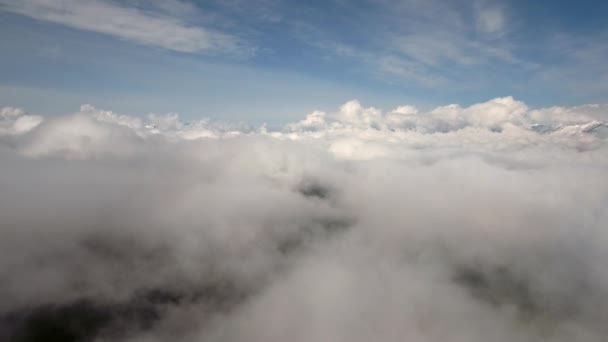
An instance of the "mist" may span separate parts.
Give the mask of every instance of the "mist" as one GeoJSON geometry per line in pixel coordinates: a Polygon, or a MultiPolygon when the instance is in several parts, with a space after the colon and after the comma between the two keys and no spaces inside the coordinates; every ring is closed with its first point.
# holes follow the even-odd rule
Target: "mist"
{"type": "Polygon", "coordinates": [[[4,107],[0,113],[0,307],[0,340],[146,341],[603,341],[608,333],[608,233],[605,226],[608,221],[608,106],[531,108],[509,96],[466,107],[450,105],[423,112],[410,105],[384,111],[351,101],[332,112],[314,112],[278,130],[205,120],[186,122],[174,114],[131,117],[85,105],[74,113],[45,118],[18,108],[4,107]]]}

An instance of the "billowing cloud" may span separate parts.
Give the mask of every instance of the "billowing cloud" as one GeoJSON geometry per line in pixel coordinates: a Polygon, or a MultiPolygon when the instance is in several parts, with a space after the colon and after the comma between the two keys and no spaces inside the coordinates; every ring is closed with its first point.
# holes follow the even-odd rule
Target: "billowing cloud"
{"type": "Polygon", "coordinates": [[[84,105],[77,113],[44,119],[13,108],[3,108],[0,124],[0,280],[0,339],[38,340],[50,336],[99,341],[403,341],[600,341],[604,340],[608,285],[608,274],[604,266],[608,249],[607,219],[608,108],[603,105],[533,109],[509,96],[466,107],[451,104],[425,112],[408,105],[385,111],[352,100],[333,112],[316,111],[278,131],[202,121],[185,123],[175,114],[134,118],[84,105]]]}

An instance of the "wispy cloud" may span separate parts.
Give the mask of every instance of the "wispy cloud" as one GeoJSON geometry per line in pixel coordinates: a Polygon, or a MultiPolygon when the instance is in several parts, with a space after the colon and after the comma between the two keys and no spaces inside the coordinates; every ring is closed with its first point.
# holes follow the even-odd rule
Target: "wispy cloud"
{"type": "Polygon", "coordinates": [[[246,13],[247,15],[255,20],[259,20],[272,23],[278,23],[282,21],[283,17],[280,11],[278,10],[281,0],[214,0],[215,3],[224,9],[231,13],[237,13],[241,14],[246,13]]]}
{"type": "Polygon", "coordinates": [[[449,6],[442,2],[430,1],[422,7],[416,2],[409,1],[408,6],[392,7],[387,7],[396,13],[391,15],[402,19],[402,23],[396,23],[396,30],[389,35],[390,39],[387,48],[400,53],[407,59],[423,65],[464,67],[495,62],[511,64],[525,64],[516,57],[512,49],[512,44],[504,37],[507,18],[505,12],[501,7],[488,3],[476,3],[459,6],[449,6]],[[470,17],[474,17],[475,21],[471,22],[470,17]]]}
{"type": "Polygon", "coordinates": [[[424,86],[431,87],[438,86],[446,83],[449,81],[442,75],[434,75],[424,66],[418,63],[392,55],[375,60],[376,64],[375,65],[379,72],[391,74],[408,81],[411,81],[424,86]]]}
{"type": "Polygon", "coordinates": [[[189,53],[204,52],[216,52],[236,54],[250,54],[253,49],[235,36],[197,25],[190,25],[183,18],[186,9],[194,6],[180,1],[172,1],[161,6],[153,5],[154,11],[147,11],[135,6],[127,6],[104,0],[30,0],[14,1],[0,0],[0,8],[36,19],[64,25],[74,28],[111,35],[126,40],[145,45],[159,47],[170,50],[189,53]]]}
{"type": "Polygon", "coordinates": [[[552,64],[544,65],[539,71],[540,79],[553,85],[566,89],[571,93],[598,94],[603,97],[608,89],[608,67],[606,63],[608,56],[608,47],[600,42],[605,42],[608,37],[607,33],[585,34],[569,34],[561,33],[556,35],[550,41],[551,48],[546,51],[556,57],[552,64]]]}
{"type": "Polygon", "coordinates": [[[479,32],[487,34],[500,35],[504,32],[506,24],[506,16],[503,9],[498,6],[494,5],[479,5],[474,7],[475,13],[476,27],[479,32]]]}
{"type": "Polygon", "coordinates": [[[530,68],[532,64],[517,56],[516,45],[510,40],[508,26],[508,11],[491,1],[481,1],[466,3],[448,3],[432,0],[427,1],[411,0],[402,1],[384,0],[374,4],[373,11],[363,14],[361,9],[348,4],[341,5],[346,18],[340,25],[351,26],[358,36],[356,41],[351,37],[329,36],[317,26],[299,24],[294,26],[295,35],[305,43],[341,58],[351,59],[371,68],[374,73],[415,85],[434,88],[456,82],[460,84],[466,83],[463,77],[469,77],[481,66],[498,66],[530,68]],[[365,27],[372,27],[373,31],[360,30],[357,25],[360,20],[369,22],[365,27]]]}

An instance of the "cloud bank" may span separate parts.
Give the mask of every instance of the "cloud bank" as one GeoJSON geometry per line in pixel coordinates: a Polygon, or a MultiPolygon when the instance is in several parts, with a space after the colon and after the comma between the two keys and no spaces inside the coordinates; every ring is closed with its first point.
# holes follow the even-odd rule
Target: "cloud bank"
{"type": "Polygon", "coordinates": [[[409,105],[385,112],[350,101],[332,113],[316,111],[279,131],[208,121],[184,122],[175,114],[132,118],[84,104],[76,114],[43,118],[15,108],[3,108],[0,117],[0,304],[0,339],[33,341],[48,338],[88,341],[523,341],[602,341],[607,332],[608,272],[603,264],[608,256],[607,212],[608,108],[604,105],[534,109],[508,96],[467,107],[448,105],[424,113],[409,105]]]}

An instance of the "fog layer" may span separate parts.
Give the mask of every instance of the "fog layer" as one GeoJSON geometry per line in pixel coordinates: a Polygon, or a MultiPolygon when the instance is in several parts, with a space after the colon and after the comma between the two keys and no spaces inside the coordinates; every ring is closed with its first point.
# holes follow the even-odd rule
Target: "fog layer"
{"type": "Polygon", "coordinates": [[[350,101],[332,113],[316,112],[277,131],[237,124],[181,121],[176,114],[131,118],[85,105],[77,113],[45,118],[8,106],[0,111],[0,291],[0,340],[31,341],[52,337],[69,341],[469,341],[604,341],[608,333],[608,209],[608,107],[600,105],[532,109],[508,96],[468,107],[449,105],[424,113],[409,105],[385,112],[350,101]]]}

